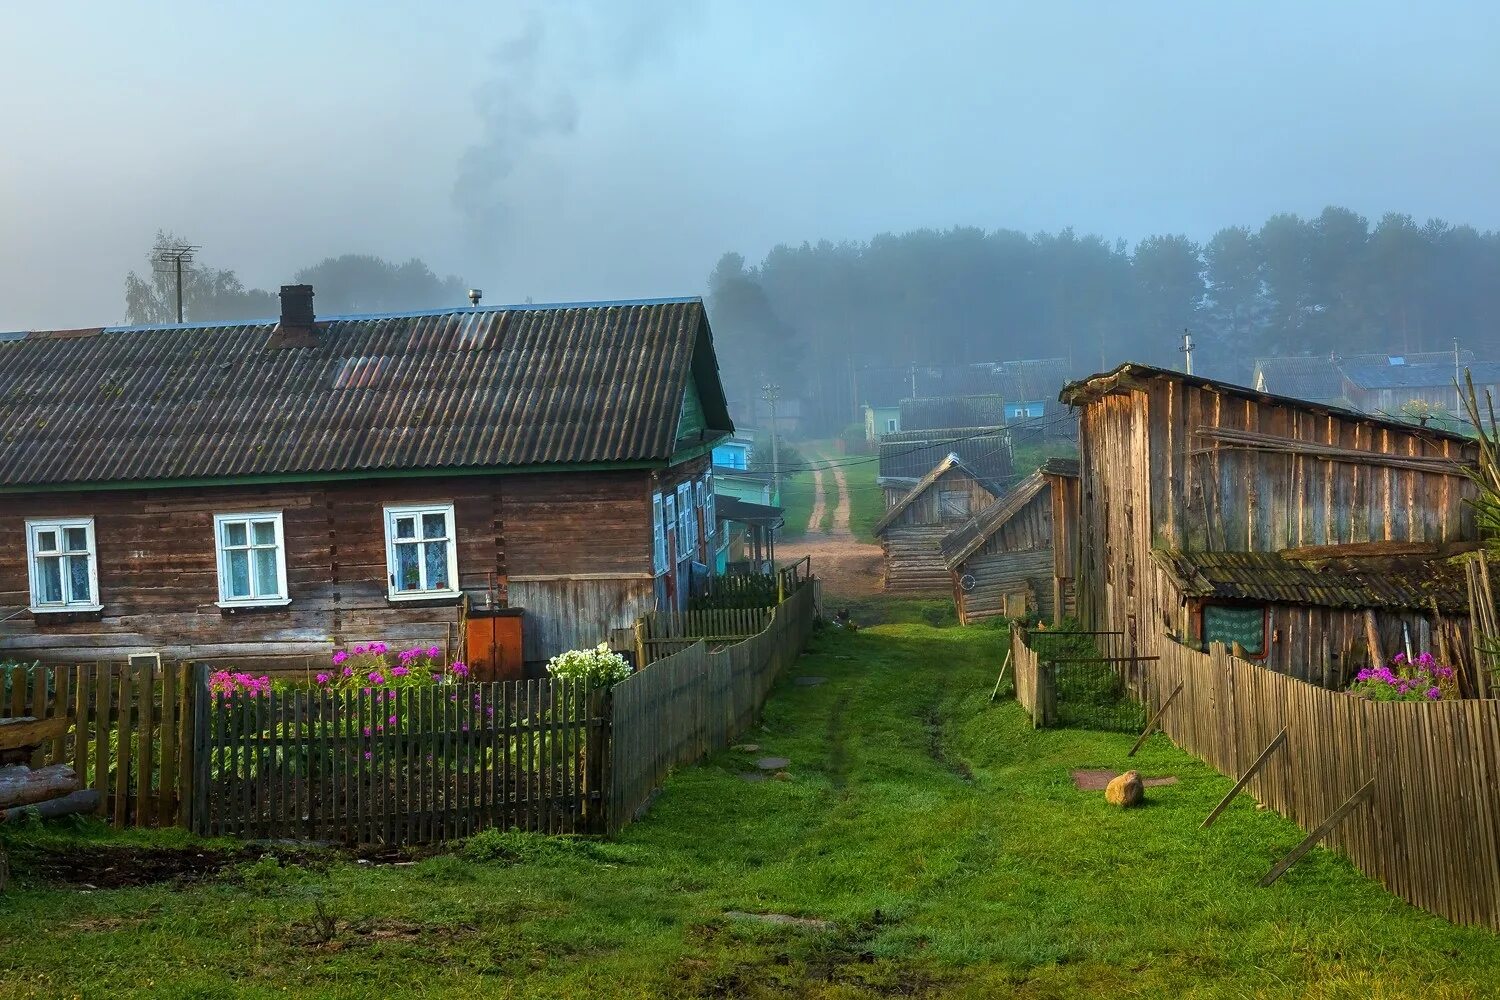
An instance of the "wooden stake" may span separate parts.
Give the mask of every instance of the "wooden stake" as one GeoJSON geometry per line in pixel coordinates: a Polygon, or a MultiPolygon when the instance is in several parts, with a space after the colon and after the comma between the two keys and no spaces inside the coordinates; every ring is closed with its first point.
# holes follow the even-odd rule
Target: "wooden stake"
{"type": "Polygon", "coordinates": [[[1366,802],[1374,790],[1376,780],[1372,778],[1342,804],[1264,877],[1257,883],[1261,887],[1268,887],[1278,879],[1319,841],[1335,828],[1340,821],[1357,806],[1366,802]]]}
{"type": "Polygon", "coordinates": [[[1200,829],[1207,829],[1228,806],[1249,781],[1268,760],[1274,751],[1286,743],[1288,732],[1284,727],[1280,732],[1260,754],[1200,825],[1200,829]]]}
{"type": "Polygon", "coordinates": [[[992,704],[996,699],[1002,682],[1011,659],[1012,651],[1008,648],[997,680],[989,700],[992,704]]]}
{"type": "Polygon", "coordinates": [[[1183,690],[1184,683],[1180,681],[1174,690],[1153,715],[1140,736],[1127,753],[1127,757],[1132,757],[1154,731],[1157,724],[1167,708],[1183,690]]]}

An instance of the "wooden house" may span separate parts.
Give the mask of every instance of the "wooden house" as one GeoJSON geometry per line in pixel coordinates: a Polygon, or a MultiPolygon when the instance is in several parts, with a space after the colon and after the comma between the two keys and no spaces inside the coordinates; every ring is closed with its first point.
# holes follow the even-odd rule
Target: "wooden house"
{"type": "Polygon", "coordinates": [[[1057,625],[1074,613],[1073,568],[1074,546],[1068,532],[1077,526],[1070,513],[1077,505],[1078,465],[1075,460],[1053,459],[941,540],[941,555],[950,575],[960,622],[965,624],[991,617],[1027,618],[1035,614],[1057,625]]]}
{"type": "Polygon", "coordinates": [[[1276,670],[1338,687],[1359,666],[1412,646],[1439,652],[1462,631],[1461,573],[1446,559],[1475,545],[1476,529],[1467,501],[1475,490],[1466,473],[1476,455],[1474,442],[1459,435],[1136,364],[1069,384],[1061,398],[1080,410],[1080,463],[1076,579],[1080,617],[1087,628],[1124,631],[1142,654],[1152,653],[1163,635],[1198,644],[1224,640],[1276,670]]]}
{"type": "Polygon", "coordinates": [[[315,318],[310,286],[286,286],[279,321],[36,332],[0,336],[0,650],[5,656],[65,660],[115,658],[146,651],[170,658],[293,666],[325,661],[333,647],[368,641],[439,644],[460,656],[469,619],[522,609],[524,660],[533,664],[566,649],[598,643],[653,608],[681,606],[706,560],[716,522],[709,454],[731,429],[704,307],[699,299],[461,309],[361,317],[315,318]]]}
{"type": "Polygon", "coordinates": [[[951,530],[969,520],[976,511],[992,503],[1003,495],[1004,487],[954,453],[939,462],[892,506],[874,527],[874,533],[880,540],[884,554],[884,590],[893,593],[946,593],[952,585],[940,549],[942,540],[951,530]]]}

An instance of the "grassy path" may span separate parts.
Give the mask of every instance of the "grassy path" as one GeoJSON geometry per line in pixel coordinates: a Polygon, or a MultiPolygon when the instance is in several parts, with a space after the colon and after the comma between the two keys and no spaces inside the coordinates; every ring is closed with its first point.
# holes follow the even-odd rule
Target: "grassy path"
{"type": "MultiPolygon", "coordinates": [[[[478,838],[465,854],[433,857],[405,867],[263,862],[188,886],[157,885],[87,893],[23,887],[0,898],[0,997],[80,995],[146,997],[440,997],[980,997],[1003,996],[1448,997],[1493,995],[1500,938],[1459,929],[1406,907],[1328,852],[1316,851],[1269,891],[1254,886],[1271,862],[1300,839],[1294,827],[1241,798],[1209,832],[1196,825],[1230,783],[1155,738],[1136,762],[1146,774],[1177,774],[1182,783],[1152,791],[1149,806],[1125,814],[1070,786],[1068,767],[1120,766],[1128,736],[1074,731],[1033,732],[1014,702],[987,702],[1005,635],[1002,631],[895,623],[854,633],[825,631],[794,673],[827,678],[815,687],[780,681],[749,752],[727,751],[675,775],[649,816],[609,843],[505,835],[478,838]],[[789,757],[791,780],[748,783],[740,777],[762,753],[789,757]],[[827,931],[768,925],[726,915],[732,911],[784,914],[833,922],[827,931]]],[[[10,836],[18,878],[39,838],[10,836]]]]}

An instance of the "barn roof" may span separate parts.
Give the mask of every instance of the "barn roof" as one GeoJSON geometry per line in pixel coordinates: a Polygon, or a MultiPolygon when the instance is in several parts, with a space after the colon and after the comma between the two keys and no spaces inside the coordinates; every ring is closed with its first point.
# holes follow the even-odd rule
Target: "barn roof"
{"type": "Polygon", "coordinates": [[[1450,440],[1472,444],[1472,439],[1461,434],[1308,400],[1259,391],[1252,388],[1205,377],[1134,362],[1127,362],[1110,371],[1097,374],[1075,381],[1064,387],[1059,397],[1065,403],[1076,406],[1094,402],[1108,395],[1127,391],[1149,380],[1168,380],[1270,405],[1294,407],[1348,421],[1393,429],[1406,433],[1435,440],[1450,440]]]}
{"type": "MultiPolygon", "coordinates": [[[[1455,365],[1451,356],[1445,361],[1394,364],[1384,359],[1373,362],[1344,363],[1341,370],[1351,383],[1362,389],[1409,389],[1440,388],[1453,389],[1456,381],[1455,365]]],[[[1500,383],[1500,364],[1492,362],[1477,362],[1466,366],[1476,386],[1500,383]]]]}
{"type": "Polygon", "coordinates": [[[883,436],[878,447],[878,478],[882,484],[894,481],[912,483],[921,479],[936,464],[949,454],[956,454],[981,477],[998,482],[1008,481],[1012,472],[1010,438],[1004,427],[985,427],[938,428],[926,430],[896,432],[883,436]]]}
{"type": "Polygon", "coordinates": [[[1191,597],[1257,601],[1350,609],[1377,608],[1409,610],[1430,610],[1435,600],[1442,613],[1468,615],[1468,601],[1464,570],[1459,562],[1441,556],[1435,545],[1431,555],[1410,554],[1388,556],[1338,555],[1339,548],[1358,553],[1360,546],[1330,547],[1310,557],[1298,557],[1298,549],[1281,552],[1186,552],[1157,548],[1152,555],[1184,594],[1191,597]]]}
{"type": "Polygon", "coordinates": [[[1327,355],[1260,358],[1256,360],[1255,370],[1256,388],[1281,395],[1315,401],[1333,401],[1341,398],[1343,394],[1342,375],[1335,360],[1327,355]]]}
{"type": "Polygon", "coordinates": [[[1058,476],[1077,478],[1080,472],[1077,460],[1055,458],[1049,460],[1036,472],[1024,479],[1008,494],[988,505],[945,537],[940,544],[942,556],[949,569],[954,569],[981,547],[998,531],[1039,495],[1050,486],[1051,479],[1058,476]]]}
{"type": "Polygon", "coordinates": [[[900,426],[905,431],[939,428],[990,427],[1003,425],[1005,421],[1004,398],[997,394],[911,399],[903,399],[900,404],[900,426]]]}
{"type": "Polygon", "coordinates": [[[624,302],[481,308],[317,319],[311,331],[289,337],[273,320],[226,325],[179,325],[0,335],[0,488],[67,484],[147,485],[152,483],[316,477],[323,474],[666,462],[680,449],[678,429],[689,379],[693,378],[709,431],[697,435],[702,445],[731,429],[705,311],[698,297],[624,302]]]}
{"type": "Polygon", "coordinates": [[[986,476],[956,454],[950,454],[939,462],[908,491],[896,504],[889,508],[885,514],[873,527],[872,533],[877,535],[887,527],[920,496],[933,486],[945,473],[956,468],[968,474],[996,496],[1003,494],[1003,487],[986,476]]]}

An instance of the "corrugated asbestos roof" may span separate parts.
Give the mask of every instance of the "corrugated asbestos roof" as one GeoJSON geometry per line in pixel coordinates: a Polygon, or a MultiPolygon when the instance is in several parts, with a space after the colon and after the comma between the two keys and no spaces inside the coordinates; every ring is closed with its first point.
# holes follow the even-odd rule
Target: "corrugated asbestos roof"
{"type": "Polygon", "coordinates": [[[878,447],[878,476],[881,481],[889,480],[914,482],[920,479],[949,454],[956,454],[981,477],[998,482],[1008,482],[1012,472],[1010,439],[1004,428],[975,428],[969,427],[897,432],[883,436],[878,447]]]}
{"type": "Polygon", "coordinates": [[[1467,589],[1461,564],[1442,558],[1338,558],[1294,559],[1277,552],[1183,552],[1157,548],[1152,555],[1185,594],[1192,597],[1246,600],[1352,609],[1375,608],[1430,610],[1435,599],[1442,613],[1468,615],[1467,589]]]}
{"type": "MultiPolygon", "coordinates": [[[[1342,371],[1352,384],[1363,389],[1413,389],[1434,388],[1452,390],[1458,377],[1452,357],[1445,361],[1434,363],[1414,363],[1392,364],[1387,361],[1368,363],[1343,363],[1342,371]]],[[[1479,362],[1465,366],[1477,388],[1500,382],[1500,364],[1489,362],[1479,362]]]]}
{"type": "Polygon", "coordinates": [[[987,427],[1002,426],[1006,423],[1004,401],[998,394],[986,395],[912,399],[903,399],[900,404],[900,425],[903,431],[937,428],[987,427]]]}
{"type": "Polygon", "coordinates": [[[1301,399],[1326,402],[1340,399],[1343,394],[1341,373],[1333,358],[1323,355],[1262,358],[1256,360],[1256,386],[1267,392],[1301,399]]]}
{"type": "Polygon", "coordinates": [[[690,298],[639,302],[489,308],[319,320],[311,338],[276,336],[276,322],[31,333],[0,343],[0,486],[227,478],[285,474],[668,460],[674,452],[680,410],[689,374],[697,378],[710,427],[730,429],[703,303],[690,298]]]}

